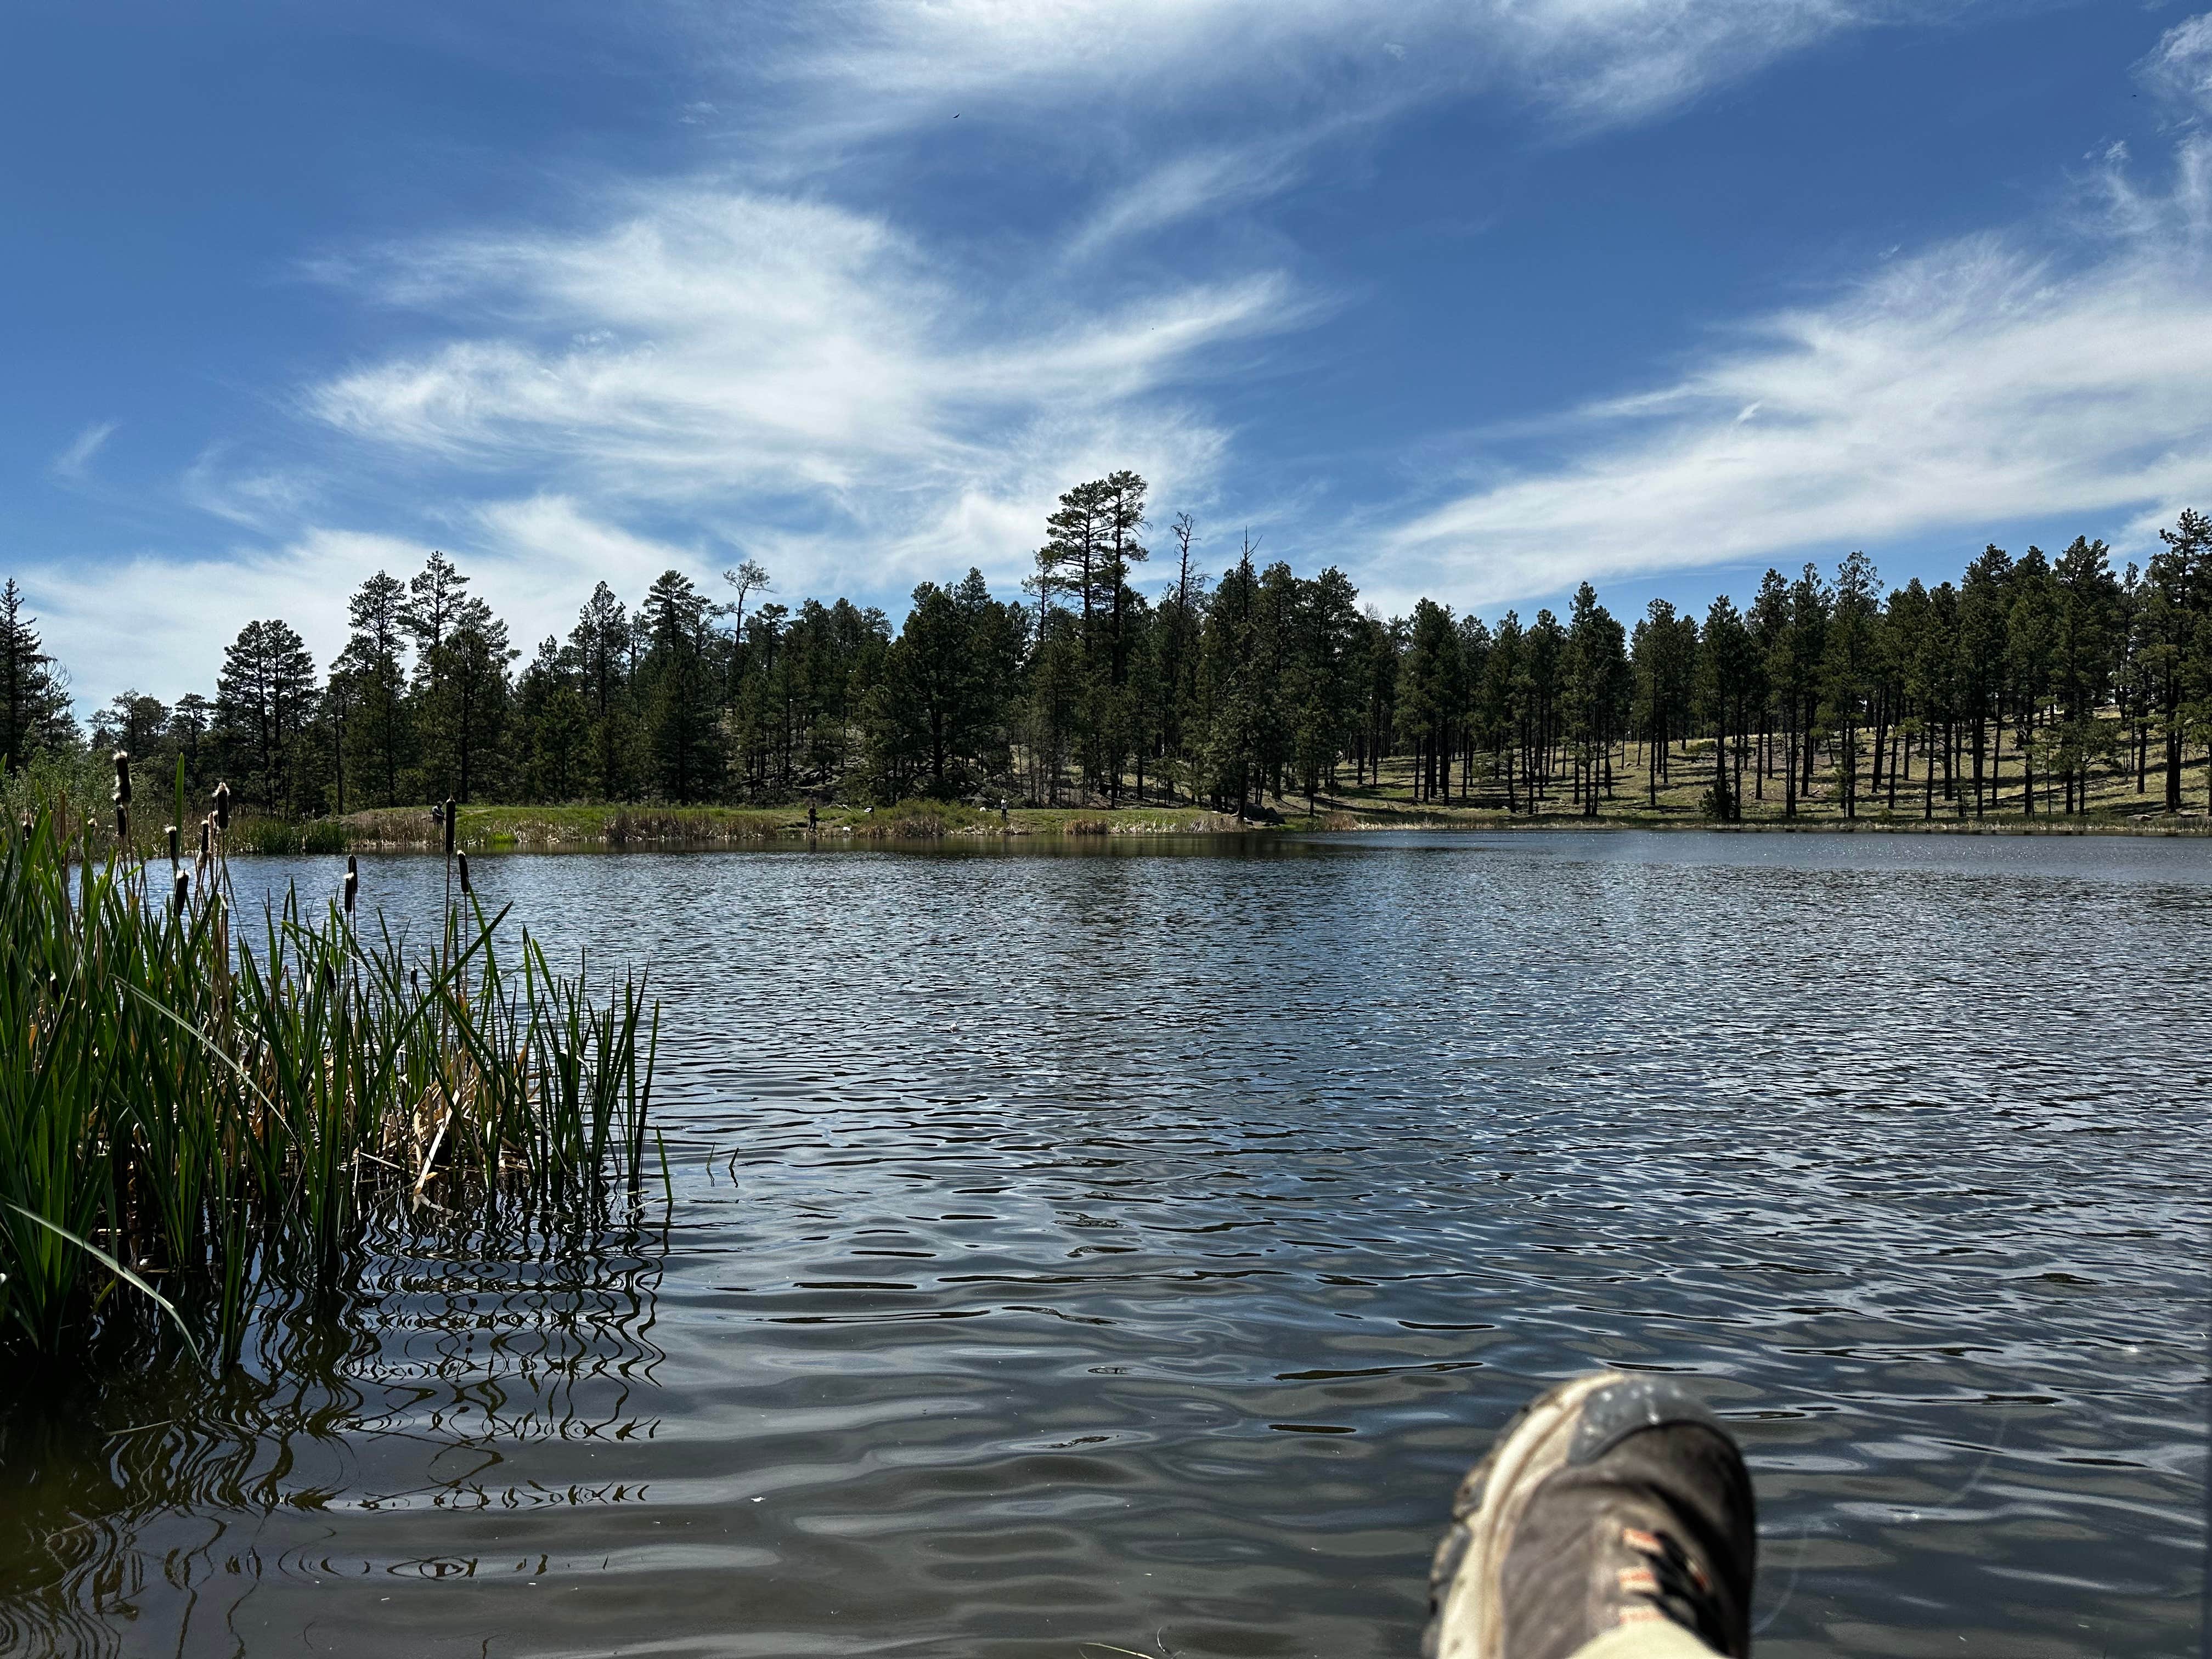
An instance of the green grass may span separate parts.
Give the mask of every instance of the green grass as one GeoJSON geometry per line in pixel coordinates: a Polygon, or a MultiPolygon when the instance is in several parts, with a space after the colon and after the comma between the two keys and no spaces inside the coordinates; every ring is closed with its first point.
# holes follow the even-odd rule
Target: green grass
{"type": "MultiPolygon", "coordinates": [[[[809,832],[805,805],[793,807],[465,806],[460,809],[457,840],[470,849],[520,849],[599,847],[708,846],[803,841],[809,832]]],[[[1218,832],[1242,828],[1234,817],[1190,807],[1133,806],[1110,811],[1098,806],[1011,809],[1003,820],[995,810],[932,801],[911,801],[873,810],[838,805],[818,809],[814,835],[823,842],[884,839],[1218,832]]],[[[368,811],[331,822],[352,847],[436,848],[442,834],[425,806],[368,811]]]]}
{"type": "Polygon", "coordinates": [[[180,908],[169,866],[117,856],[64,808],[0,829],[0,1018],[10,1034],[0,1065],[0,1344],[52,1356],[84,1352],[118,1329],[152,1337],[165,1321],[197,1350],[233,1359],[255,1300],[270,1289],[343,1286],[383,1229],[451,1220],[589,1231],[636,1196],[645,1175],[657,1014],[629,977],[595,995],[581,978],[556,975],[527,933],[505,963],[495,939],[501,921],[466,900],[427,945],[362,931],[334,905],[307,915],[291,893],[248,927],[236,918],[219,838],[209,862],[189,866],[180,908]]]}
{"type": "MultiPolygon", "coordinates": [[[[2037,810],[2031,815],[2022,809],[2022,759],[2008,737],[2001,752],[2002,789],[1980,816],[1945,798],[1939,775],[1931,814],[1924,816],[1925,774],[1917,754],[1910,775],[1898,778],[1893,809],[1887,775],[1879,795],[1868,789],[1869,768],[1862,763],[1856,817],[1844,819],[1842,782],[1824,749],[1808,791],[1800,791],[1795,818],[1784,817],[1784,782],[1770,776],[1758,798],[1747,750],[1739,821],[1720,827],[1706,813],[1713,764],[1713,740],[1708,737],[1670,748],[1669,766],[1652,799],[1645,751],[1633,744],[1615,749],[1613,788],[1594,819],[1584,817],[1565,775],[1552,781],[1539,813],[1527,811],[1525,780],[1516,780],[1522,811],[1510,817],[1502,810],[1504,783],[1479,768],[1473,791],[1486,805],[1413,801],[1412,762],[1402,757],[1384,762],[1381,781],[1321,791],[1310,817],[1303,795],[1287,794],[1279,804],[1287,827],[1297,829],[1728,828],[1733,830],[1856,830],[1971,834],[2203,834],[2208,830],[2206,762],[2198,750],[2184,768],[2183,813],[2163,811],[2163,779],[2154,754],[2146,792],[2137,793],[2131,769],[2100,767],[2093,780],[2084,811],[2064,814],[2062,799],[2039,777],[2037,810]]],[[[1456,765],[1452,775],[1455,793],[1462,783],[1456,765]]]]}

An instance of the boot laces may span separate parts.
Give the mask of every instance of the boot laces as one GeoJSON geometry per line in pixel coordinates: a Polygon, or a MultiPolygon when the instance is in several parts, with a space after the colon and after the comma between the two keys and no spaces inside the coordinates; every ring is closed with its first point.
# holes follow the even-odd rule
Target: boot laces
{"type": "Polygon", "coordinates": [[[1712,1594],[1710,1576],[1671,1534],[1653,1532],[1631,1527],[1622,1528],[1621,1540],[1627,1548],[1644,1559],[1642,1565],[1620,1570],[1618,1583],[1624,1595],[1649,1598],[1644,1605],[1630,1604],[1622,1613],[1620,1622],[1626,1624],[1663,1619],[1686,1623],[1673,1611],[1678,1607],[1689,1613],[1692,1627],[1704,1625],[1712,1594]]]}

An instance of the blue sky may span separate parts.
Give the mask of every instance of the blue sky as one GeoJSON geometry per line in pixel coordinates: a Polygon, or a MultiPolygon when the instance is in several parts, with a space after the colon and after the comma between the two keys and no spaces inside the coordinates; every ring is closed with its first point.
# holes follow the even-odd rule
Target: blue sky
{"type": "Polygon", "coordinates": [[[913,584],[979,565],[999,584],[1019,577],[1059,489],[1121,465],[1152,479],[1156,520],[1190,510],[1218,566],[1246,528],[1304,571],[1337,562],[1387,610],[1423,593],[1486,611],[1547,602],[1589,577],[1618,611],[1750,589],[1759,569],[1865,547],[1890,580],[1951,574],[1984,540],[2052,546],[2086,532],[2138,550],[2183,503],[2212,504],[2212,17],[2130,0],[815,0],[805,6],[252,3],[14,6],[0,26],[1,548],[88,705],[129,684],[167,697],[210,685],[222,644],[248,617],[283,616],[328,659],[360,579],[447,550],[529,643],[567,625],[600,575],[630,598],[671,564],[705,579],[747,556],[769,566],[781,597],[847,592],[900,611],[913,584]]]}

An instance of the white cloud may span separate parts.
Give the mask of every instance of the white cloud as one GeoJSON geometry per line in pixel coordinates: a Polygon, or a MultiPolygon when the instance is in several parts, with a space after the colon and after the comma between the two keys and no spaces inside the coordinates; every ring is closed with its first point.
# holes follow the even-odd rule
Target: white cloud
{"type": "Polygon", "coordinates": [[[984,117],[1105,105],[1144,113],[1194,97],[1262,99],[1286,122],[1301,99],[1391,104],[1468,89],[1547,109],[1571,127],[1602,126],[1644,118],[1844,29],[1894,23],[1935,23],[1967,10],[1972,0],[1412,0],[1382,8],[1322,0],[879,0],[824,12],[820,32],[803,54],[801,75],[826,88],[829,126],[857,135],[953,110],[984,117]]]}
{"type": "Polygon", "coordinates": [[[343,649],[348,633],[348,599],[363,580],[380,568],[405,580],[420,570],[434,544],[449,556],[510,629],[511,641],[526,657],[546,634],[566,635],[593,583],[605,579],[631,602],[664,570],[675,567],[711,587],[722,564],[710,550],[656,541],[596,520],[566,496],[542,495],[483,504],[456,532],[433,544],[380,533],[325,527],[311,528],[276,548],[246,548],[188,561],[151,553],[95,569],[62,567],[40,572],[27,585],[47,646],[70,668],[79,702],[88,710],[128,687],[169,700],[192,690],[211,696],[223,649],[248,619],[280,617],[300,631],[322,669],[343,649]]]}
{"type": "Polygon", "coordinates": [[[1164,162],[1135,182],[1112,193],[1085,222],[1066,246],[1066,257],[1071,260],[1088,258],[1119,242],[1146,235],[1194,216],[1214,213],[1282,191],[1298,178],[1298,167],[1290,146],[1271,146],[1197,150],[1164,162]]]}
{"type": "Polygon", "coordinates": [[[387,536],[320,530],[279,550],[251,550],[191,560],[150,554],[94,568],[67,564],[48,568],[27,583],[47,647],[69,667],[81,708],[94,708],[126,687],[170,700],[191,690],[211,696],[223,648],[248,619],[282,617],[303,634],[322,667],[344,642],[347,598],[360,580],[380,566],[404,573],[418,568],[428,550],[387,536]]]}
{"type": "Polygon", "coordinates": [[[323,481],[313,474],[300,470],[228,468],[224,451],[219,447],[204,451],[179,477],[179,492],[188,505],[243,527],[266,532],[296,524],[321,492],[323,481]]]}
{"type": "Polygon", "coordinates": [[[119,422],[111,420],[89,424],[48,464],[51,475],[65,483],[81,483],[89,476],[90,463],[118,427],[119,422]]]}
{"type": "Polygon", "coordinates": [[[1368,568],[1389,589],[1444,591],[1486,602],[1556,592],[1578,580],[1784,556],[1789,550],[1839,546],[2051,514],[2136,518],[2191,499],[2212,501],[2212,289],[2206,262],[2208,140],[2184,143],[2172,192],[2156,197],[2115,183],[2109,240],[2070,260],[1995,236],[1969,239],[1892,264],[1828,306],[1782,313],[1741,331],[1738,342],[1660,389],[1581,410],[1557,463],[1504,477],[1413,517],[1380,538],[1368,568]]]}
{"type": "Polygon", "coordinates": [[[860,570],[867,585],[973,556],[1004,574],[1030,549],[1053,494],[1085,470],[1134,465],[1162,487],[1203,488],[1226,435],[1189,409],[1183,388],[1242,343],[1308,321],[1315,305],[1273,273],[1170,285],[1102,310],[1017,270],[973,284],[963,255],[933,255],[881,221],[818,203],[692,185],[636,194],[615,221],[569,234],[477,237],[406,249],[347,277],[393,304],[434,307],[470,329],[470,337],[357,368],[310,389],[307,407],[334,428],[419,465],[523,477],[601,521],[678,512],[750,546],[779,545],[801,574],[860,570]],[[945,538],[984,526],[996,532],[974,551],[945,538]]]}
{"type": "Polygon", "coordinates": [[[557,494],[489,503],[479,508],[470,551],[454,556],[477,591],[508,625],[513,643],[528,656],[537,642],[550,635],[564,636],[575,622],[577,611],[597,582],[604,580],[627,601],[633,603],[653,580],[672,568],[690,576],[703,587],[715,587],[717,571],[736,559],[717,559],[709,549],[678,545],[641,536],[594,519],[572,498],[557,494]]]}
{"type": "Polygon", "coordinates": [[[2212,114],[2212,14],[2189,19],[2168,30],[2151,53],[2137,65],[2137,75],[2146,86],[2185,113],[2198,116],[2212,114]]]}

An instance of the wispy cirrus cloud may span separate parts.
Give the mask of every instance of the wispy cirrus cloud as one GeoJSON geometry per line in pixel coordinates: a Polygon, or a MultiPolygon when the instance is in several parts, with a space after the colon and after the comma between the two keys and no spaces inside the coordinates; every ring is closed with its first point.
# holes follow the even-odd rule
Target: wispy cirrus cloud
{"type": "Polygon", "coordinates": [[[58,481],[70,483],[81,483],[88,477],[93,459],[118,428],[120,422],[111,419],[88,425],[49,462],[49,474],[58,481]]]}
{"type": "Polygon", "coordinates": [[[879,218],[817,202],[693,184],[635,192],[600,220],[565,234],[534,232],[438,240],[328,274],[386,303],[428,311],[460,337],[354,368],[310,387],[304,405],[326,425],[402,461],[465,477],[501,477],[586,501],[598,517],[682,513],[703,526],[734,521],[743,539],[781,542],[817,571],[866,552],[880,578],[912,559],[941,566],[952,530],[990,532],[974,556],[1002,565],[1023,554],[1053,493],[1085,469],[1133,464],[1166,484],[1200,483],[1227,440],[1185,393],[1241,347],[1309,320],[1318,303],[1276,272],[1163,284],[1110,307],[1086,306],[1013,271],[980,289],[964,283],[957,256],[933,252],[879,218]]]}
{"type": "MultiPolygon", "coordinates": [[[[1224,410],[1285,362],[1284,339],[1354,299],[1320,291],[1287,235],[1171,236],[1356,167],[1360,136],[1425,103],[1473,98],[1510,117],[1498,131],[1548,143],[1648,121],[1850,30],[1925,26],[2040,0],[1425,0],[1385,9],[1291,0],[857,0],[769,19],[746,9],[741,89],[684,106],[733,149],[714,173],[559,195],[505,229],[406,238],[321,261],[319,274],[392,324],[355,362],[315,375],[293,402],[307,420],[262,454],[212,447],[185,481],[187,498],[270,544],[203,565],[131,567],[227,595],[225,616],[293,614],[322,649],[334,648],[343,591],[375,561],[412,568],[433,539],[473,563],[522,641],[557,629],[598,574],[635,586],[670,563],[704,576],[742,554],[766,558],[787,588],[839,586],[878,596],[976,562],[1001,583],[1022,571],[1051,497],[1071,480],[1126,464],[1153,479],[1158,498],[1203,509],[1227,489],[1239,435],[1224,410]],[[996,127],[981,173],[925,159],[921,123],[996,127]],[[939,212],[969,182],[1012,179],[1010,213],[939,212]]],[[[2189,470],[2191,344],[2150,362],[2160,328],[2201,328],[2194,271],[2172,240],[2200,190],[2142,194],[2115,165],[2099,216],[2107,246],[2083,256],[2029,235],[1968,239],[1907,260],[1832,301],[1730,329],[1723,345],[1646,394],[1540,418],[1549,456],[1464,489],[1431,470],[1413,505],[1374,505],[1334,544],[1373,587],[1483,599],[1547,590],[1564,577],[1691,565],[2058,498],[2094,503],[2189,470]],[[2089,337],[2121,357],[2057,368],[2089,337]]],[[[2179,99],[2204,81],[2185,25],[2142,72],[2179,99]]],[[[732,43],[729,9],[696,7],[696,40],[732,43]]]]}
{"type": "Polygon", "coordinates": [[[2152,52],[2136,67],[2139,81],[2184,117],[2212,116],[2212,14],[2183,21],[2166,32],[2152,52]]]}
{"type": "Polygon", "coordinates": [[[2212,270],[2206,238],[2212,141],[2191,136],[2179,147],[2170,190],[2146,191],[2112,158],[2101,179],[2102,229],[2087,247],[2021,233],[1972,236],[1895,263],[1824,305],[1783,312],[1731,330],[1731,341],[1665,385],[1577,410],[1555,432],[1552,462],[1520,469],[1407,517],[1379,535],[1366,568],[1393,589],[1443,588],[1482,602],[1556,592],[1577,580],[1716,564],[2052,514],[2122,515],[2130,520],[2212,496],[2212,270]]]}
{"type": "Polygon", "coordinates": [[[1300,145],[1271,144],[1198,149],[1173,157],[1108,194],[1069,238],[1062,252],[1070,263],[1090,258],[1126,240],[1138,239],[1199,216],[1217,213],[1276,194],[1300,177],[1300,145]]]}
{"type": "Polygon", "coordinates": [[[815,135],[885,130],[948,108],[979,109],[988,118],[1036,109],[1117,106],[1145,112],[1201,97],[1273,105],[1279,122],[1296,121],[1304,100],[1394,106],[1449,94],[1480,93],[1578,130],[1640,121],[1850,28],[1936,23],[1966,14],[1976,0],[1418,0],[1388,7],[1349,6],[1328,0],[882,0],[822,13],[817,32],[801,30],[787,76],[837,94],[863,88],[865,104],[842,98],[815,135]]]}

